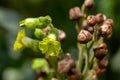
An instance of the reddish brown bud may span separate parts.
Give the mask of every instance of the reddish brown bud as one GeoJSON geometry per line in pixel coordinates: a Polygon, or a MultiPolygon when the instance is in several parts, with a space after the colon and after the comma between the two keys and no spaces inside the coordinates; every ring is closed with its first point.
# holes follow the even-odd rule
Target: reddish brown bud
{"type": "Polygon", "coordinates": [[[96,24],[96,17],[94,15],[90,15],[87,17],[87,21],[88,25],[93,26],[96,24]]]}
{"type": "Polygon", "coordinates": [[[105,19],[106,21],[106,16],[104,14],[100,13],[96,15],[96,19],[97,23],[102,23],[105,19]]]}
{"type": "Polygon", "coordinates": [[[67,73],[71,68],[75,67],[75,61],[74,63],[73,58],[72,60],[70,54],[66,54],[68,55],[65,55],[64,59],[58,62],[58,69],[59,73],[63,74],[61,73],[67,73]]]}
{"type": "Polygon", "coordinates": [[[52,29],[50,28],[52,27],[48,26],[42,30],[47,36],[48,32],[52,29]]]}
{"type": "Polygon", "coordinates": [[[74,68],[72,69],[68,72],[68,80],[76,80],[80,79],[81,73],[80,71],[74,68]]]}
{"type": "Polygon", "coordinates": [[[112,33],[112,26],[108,24],[104,24],[101,26],[100,27],[99,31],[101,36],[102,36],[106,39],[111,37],[112,33]]]}
{"type": "Polygon", "coordinates": [[[78,35],[78,36],[77,38],[78,42],[82,43],[86,43],[92,39],[92,34],[91,33],[87,31],[82,29],[78,35]]]}
{"type": "Polygon", "coordinates": [[[108,46],[104,43],[103,43],[95,47],[94,48],[94,55],[96,58],[101,60],[102,59],[107,55],[108,51],[106,48],[108,46]]]}
{"type": "Polygon", "coordinates": [[[64,31],[63,30],[59,30],[59,36],[58,37],[60,41],[63,41],[66,37],[66,35],[64,31]]]}
{"type": "Polygon", "coordinates": [[[70,20],[77,20],[82,17],[83,17],[83,14],[81,12],[79,7],[73,7],[75,8],[71,8],[69,11],[69,16],[70,20]]]}
{"type": "Polygon", "coordinates": [[[92,34],[94,32],[94,28],[89,26],[87,23],[87,20],[84,20],[82,23],[82,27],[83,29],[88,31],[92,34]]]}
{"type": "Polygon", "coordinates": [[[103,74],[106,70],[106,68],[102,69],[101,69],[98,67],[95,68],[96,74],[103,74]]]}
{"type": "Polygon", "coordinates": [[[106,43],[101,43],[98,48],[102,49],[106,49],[107,47],[106,43]]]}
{"type": "Polygon", "coordinates": [[[109,62],[108,63],[108,59],[104,58],[102,60],[98,60],[98,67],[101,69],[103,69],[107,67],[109,62]]]}
{"type": "Polygon", "coordinates": [[[92,8],[94,5],[94,1],[92,0],[85,0],[84,4],[86,8],[92,8]]]}
{"type": "Polygon", "coordinates": [[[103,24],[107,24],[113,26],[114,23],[112,19],[106,19],[103,24]]]}

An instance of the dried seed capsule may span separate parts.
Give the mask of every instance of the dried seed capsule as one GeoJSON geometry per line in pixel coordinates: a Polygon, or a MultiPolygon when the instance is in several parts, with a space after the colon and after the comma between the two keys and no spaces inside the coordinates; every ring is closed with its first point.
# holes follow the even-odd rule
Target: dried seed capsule
{"type": "Polygon", "coordinates": [[[106,19],[103,24],[107,24],[113,26],[114,23],[112,19],[106,19]]]}
{"type": "Polygon", "coordinates": [[[88,25],[93,26],[96,24],[96,17],[94,15],[90,15],[87,17],[87,21],[88,25]]]}
{"type": "Polygon", "coordinates": [[[94,55],[97,59],[101,60],[102,59],[107,55],[108,51],[106,48],[107,48],[107,45],[104,43],[103,43],[98,46],[94,47],[93,51],[94,49],[94,55]]]}
{"type": "Polygon", "coordinates": [[[85,0],[84,4],[86,8],[92,8],[94,5],[94,1],[92,0],[85,0]]]}
{"type": "Polygon", "coordinates": [[[86,43],[92,39],[92,34],[91,33],[87,31],[82,29],[78,35],[77,38],[78,42],[82,43],[86,43]]]}
{"type": "Polygon", "coordinates": [[[101,69],[98,67],[95,68],[96,74],[103,74],[106,70],[106,68],[102,69],[101,69]]]}
{"type": "Polygon", "coordinates": [[[112,33],[112,26],[108,24],[102,24],[104,25],[100,26],[99,32],[101,36],[102,36],[106,39],[110,37],[111,37],[112,33]]]}
{"type": "Polygon", "coordinates": [[[107,47],[106,43],[101,43],[99,46],[100,49],[106,49],[107,47]]]}
{"type": "Polygon", "coordinates": [[[83,16],[82,12],[81,12],[79,7],[73,7],[75,8],[71,8],[69,11],[69,16],[70,20],[77,20],[82,17],[83,17],[83,16]]]}
{"type": "Polygon", "coordinates": [[[100,13],[96,15],[96,19],[97,23],[102,23],[105,19],[106,21],[106,16],[104,14],[100,13]]]}
{"type": "Polygon", "coordinates": [[[62,73],[67,73],[71,68],[75,67],[75,61],[74,63],[73,58],[72,60],[70,54],[68,55],[69,54],[65,55],[64,59],[58,62],[58,67],[57,68],[59,72],[59,73],[64,74],[62,73]]]}
{"type": "Polygon", "coordinates": [[[89,26],[87,26],[82,29],[89,31],[92,35],[94,31],[94,28],[89,26]]]}
{"type": "Polygon", "coordinates": [[[68,73],[68,80],[76,80],[80,79],[81,73],[80,71],[74,68],[72,68],[68,73]]]}
{"type": "Polygon", "coordinates": [[[87,20],[84,20],[82,23],[82,27],[83,29],[88,31],[92,34],[94,32],[94,28],[89,26],[87,23],[87,20]]]}
{"type": "Polygon", "coordinates": [[[104,58],[102,60],[98,60],[98,67],[101,69],[103,69],[107,67],[109,62],[108,63],[108,59],[104,58]]]}
{"type": "Polygon", "coordinates": [[[61,42],[66,38],[66,35],[64,31],[63,30],[59,30],[59,36],[58,37],[61,42]]]}

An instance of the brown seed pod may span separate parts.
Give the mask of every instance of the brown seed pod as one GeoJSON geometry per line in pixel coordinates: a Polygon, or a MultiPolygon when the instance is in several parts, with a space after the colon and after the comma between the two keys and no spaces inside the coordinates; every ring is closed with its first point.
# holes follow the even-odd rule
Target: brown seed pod
{"type": "Polygon", "coordinates": [[[97,23],[101,23],[106,20],[106,16],[104,15],[105,14],[99,13],[96,15],[96,19],[97,23]]]}
{"type": "Polygon", "coordinates": [[[108,59],[104,58],[102,60],[98,60],[98,67],[101,69],[103,69],[107,67],[109,62],[108,63],[108,59]]]}
{"type": "Polygon", "coordinates": [[[59,73],[64,74],[62,73],[67,73],[71,68],[75,67],[75,63],[73,59],[72,60],[70,54],[66,54],[68,55],[65,55],[64,59],[58,62],[58,67],[57,68],[59,72],[59,73]]]}
{"type": "Polygon", "coordinates": [[[92,35],[89,31],[82,29],[78,35],[77,38],[78,42],[82,43],[86,43],[92,39],[92,35]]]}
{"type": "Polygon", "coordinates": [[[83,15],[79,7],[76,6],[76,7],[71,8],[69,11],[69,16],[70,20],[77,20],[82,17],[83,17],[83,15]]]}
{"type": "Polygon", "coordinates": [[[106,48],[107,48],[107,45],[104,43],[101,44],[95,47],[94,47],[93,51],[94,49],[94,55],[97,59],[101,60],[102,59],[107,55],[108,51],[106,48]]]}
{"type": "Polygon", "coordinates": [[[81,73],[80,71],[74,68],[72,68],[68,73],[68,80],[76,80],[80,79],[81,73]]]}
{"type": "Polygon", "coordinates": [[[94,27],[90,27],[87,23],[87,20],[84,20],[82,23],[82,27],[83,29],[89,31],[92,35],[94,31],[94,27]]]}
{"type": "Polygon", "coordinates": [[[94,5],[94,1],[92,0],[85,0],[84,3],[85,7],[88,8],[88,9],[93,7],[94,5]]]}
{"type": "Polygon", "coordinates": [[[114,23],[112,19],[106,19],[103,24],[107,24],[113,26],[114,23]]]}
{"type": "Polygon", "coordinates": [[[93,15],[89,15],[87,18],[87,24],[90,26],[94,26],[97,22],[96,21],[96,17],[93,15]]]}
{"type": "Polygon", "coordinates": [[[61,42],[66,38],[66,35],[64,31],[62,30],[57,31],[59,32],[59,33],[58,37],[61,42]]]}
{"type": "Polygon", "coordinates": [[[98,67],[95,68],[96,74],[98,74],[99,75],[104,73],[105,71],[106,73],[106,68],[102,69],[101,69],[98,67]]]}
{"type": "Polygon", "coordinates": [[[100,35],[104,37],[106,39],[111,37],[112,33],[112,26],[109,24],[102,24],[104,25],[100,26],[99,31],[100,35]]]}

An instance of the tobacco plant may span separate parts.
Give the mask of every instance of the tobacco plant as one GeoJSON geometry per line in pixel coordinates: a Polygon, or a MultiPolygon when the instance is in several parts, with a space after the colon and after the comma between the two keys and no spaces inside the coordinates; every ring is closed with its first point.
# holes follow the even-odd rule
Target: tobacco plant
{"type": "Polygon", "coordinates": [[[109,62],[106,56],[108,52],[107,48],[107,44],[103,41],[111,37],[112,34],[113,20],[106,17],[106,15],[102,13],[99,13],[95,15],[89,15],[88,16],[87,11],[93,7],[94,7],[94,3],[95,4],[93,0],[85,0],[81,8],[77,6],[70,9],[69,12],[69,18],[76,23],[75,27],[77,32],[78,32],[77,41],[76,43],[78,48],[78,60],[76,61],[73,60],[71,54],[69,53],[64,53],[61,46],[62,43],[66,37],[65,31],[55,28],[52,22],[52,18],[49,16],[42,16],[35,18],[27,18],[21,21],[20,20],[19,31],[16,40],[14,44],[14,50],[17,50],[23,48],[28,48],[43,55],[43,57],[41,58],[34,58],[32,61],[32,67],[36,72],[38,76],[38,80],[99,80],[98,76],[102,74],[106,71],[108,63],[109,62]],[[26,31],[27,30],[34,30],[34,38],[27,36],[26,31]]]}

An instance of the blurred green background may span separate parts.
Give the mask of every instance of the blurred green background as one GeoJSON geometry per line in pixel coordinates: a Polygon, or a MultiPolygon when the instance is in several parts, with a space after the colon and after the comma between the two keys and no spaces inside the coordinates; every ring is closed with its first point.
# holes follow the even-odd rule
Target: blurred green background
{"type": "MultiPolygon", "coordinates": [[[[65,41],[63,42],[62,46],[64,50],[64,52],[70,52],[72,55],[77,54],[76,43],[76,38],[77,34],[74,26],[75,24],[74,22],[70,21],[68,16],[68,12],[71,7],[77,6],[81,6],[84,0],[0,0],[0,80],[34,80],[38,79],[35,77],[37,77],[34,71],[32,70],[31,65],[31,58],[39,55],[33,55],[33,52],[30,51],[25,49],[23,50],[17,51],[13,51],[13,43],[15,40],[17,33],[19,29],[18,27],[19,25],[19,21],[25,18],[30,17],[37,17],[42,16],[49,15],[52,17],[53,21],[53,23],[57,28],[62,29],[66,32],[67,36],[65,41]]],[[[109,64],[107,72],[105,74],[100,80],[120,80],[120,8],[120,0],[95,0],[95,7],[87,12],[89,13],[87,14],[96,14],[100,12],[105,14],[108,17],[113,19],[114,20],[113,35],[110,39],[106,41],[108,45],[109,52],[109,56],[110,64],[109,64]]]]}

